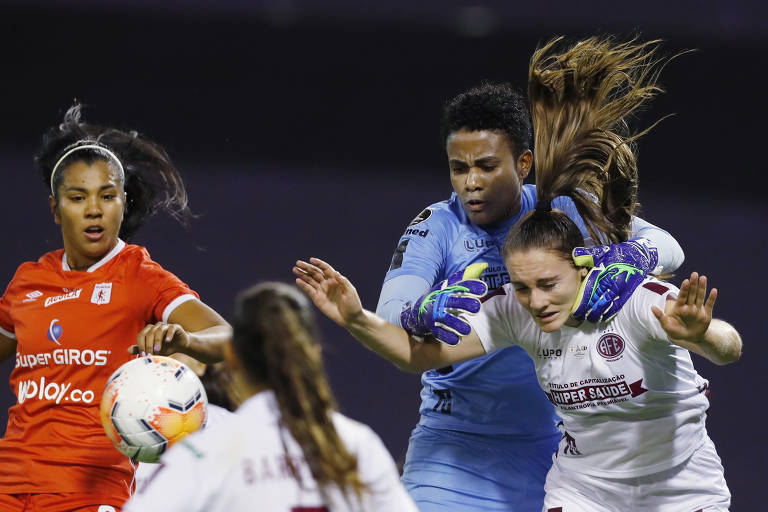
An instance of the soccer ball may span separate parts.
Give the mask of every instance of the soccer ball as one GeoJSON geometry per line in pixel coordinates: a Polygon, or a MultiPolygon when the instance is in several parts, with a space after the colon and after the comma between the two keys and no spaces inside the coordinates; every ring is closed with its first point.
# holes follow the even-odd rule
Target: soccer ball
{"type": "Polygon", "coordinates": [[[145,462],[156,462],[167,447],[204,426],[207,418],[207,397],[201,381],[186,365],[172,358],[154,355],[148,355],[125,363],[113,373],[107,382],[102,398],[100,408],[101,421],[107,435],[117,449],[134,461],[145,462]]]}

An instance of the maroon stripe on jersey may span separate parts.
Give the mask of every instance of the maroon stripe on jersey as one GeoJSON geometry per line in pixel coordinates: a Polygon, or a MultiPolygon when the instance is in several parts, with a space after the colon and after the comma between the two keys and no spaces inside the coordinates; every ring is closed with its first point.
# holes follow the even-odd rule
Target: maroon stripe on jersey
{"type": "Polygon", "coordinates": [[[660,295],[662,295],[667,292],[669,288],[657,282],[648,282],[642,285],[642,286],[660,295]]]}
{"type": "Polygon", "coordinates": [[[506,293],[503,288],[502,289],[501,287],[488,293],[484,296],[480,298],[481,303],[485,302],[489,299],[496,296],[502,295],[506,295],[506,293]]]}
{"type": "MultiPolygon", "coordinates": [[[[547,512],[563,512],[563,511],[562,507],[557,507],[553,508],[549,508],[547,512]]],[[[699,512],[701,511],[696,511],[699,512]]]]}

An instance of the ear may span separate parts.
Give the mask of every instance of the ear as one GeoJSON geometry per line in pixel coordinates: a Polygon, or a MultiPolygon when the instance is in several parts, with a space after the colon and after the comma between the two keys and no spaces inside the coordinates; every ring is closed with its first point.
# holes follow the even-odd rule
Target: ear
{"type": "Polygon", "coordinates": [[[54,196],[50,194],[49,199],[49,205],[52,215],[53,213],[54,220],[57,225],[61,225],[61,218],[60,213],[58,208],[58,204],[54,196]]]}
{"type": "Polygon", "coordinates": [[[591,269],[590,269],[586,267],[578,267],[578,272],[581,280],[583,280],[588,274],[591,269]]]}
{"type": "Polygon", "coordinates": [[[527,149],[518,157],[517,162],[517,168],[518,176],[522,182],[528,175],[532,167],[533,161],[533,155],[531,151],[527,149]]]}

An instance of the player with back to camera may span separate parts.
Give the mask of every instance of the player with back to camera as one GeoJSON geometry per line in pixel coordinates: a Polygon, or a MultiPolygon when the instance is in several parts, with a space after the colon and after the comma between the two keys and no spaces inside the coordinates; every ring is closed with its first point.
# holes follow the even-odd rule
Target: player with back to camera
{"type": "Polygon", "coordinates": [[[655,43],[616,43],[609,39],[590,38],[558,52],[556,39],[537,51],[531,59],[529,85],[536,145],[537,206],[512,228],[502,249],[511,282],[488,294],[481,309],[479,299],[488,289],[477,277],[485,264],[476,264],[452,277],[453,287],[427,308],[438,312],[448,333],[463,336],[459,344],[451,345],[430,339],[422,342],[406,331],[363,309],[352,283],[318,258],[296,264],[297,281],[325,314],[345,328],[368,347],[402,367],[427,369],[446,366],[512,345],[520,346],[533,360],[539,384],[556,408],[563,435],[546,480],[544,512],[594,512],[678,510],[727,511],[730,499],[720,460],[705,428],[708,383],[694,370],[689,351],[695,352],[720,365],[735,361],[741,354],[741,340],[735,329],[724,321],[711,318],[717,291],[706,294],[706,277],[693,273],[679,288],[650,277],[640,281],[616,316],[597,325],[575,319],[572,312],[584,297],[584,287],[595,273],[620,272],[635,280],[639,270],[624,264],[593,270],[575,263],[572,251],[585,242],[577,224],[561,210],[552,208],[555,196],[570,195],[589,225],[610,239],[627,238],[630,216],[636,204],[632,187],[612,187],[614,183],[636,184],[635,158],[627,142],[632,139],[613,131],[620,121],[655,94],[659,60],[655,55],[655,43]]]}
{"type": "Polygon", "coordinates": [[[145,248],[125,243],[151,214],[162,209],[183,222],[190,214],[183,181],[164,149],[139,134],[83,122],[79,104],[67,110],[63,122],[47,131],[35,161],[50,192],[50,206],[55,222],[60,225],[64,248],[43,255],[38,261],[20,265],[0,301],[0,359],[16,355],[16,363],[9,380],[18,402],[10,408],[5,437],[0,440],[0,511],[34,510],[38,512],[81,511],[103,512],[118,511],[130,494],[134,471],[130,461],[114,448],[104,432],[99,417],[99,404],[106,380],[117,368],[140,352],[163,354],[182,352],[206,362],[220,360],[231,329],[224,319],[204,303],[185,283],[153,261],[145,248]]]}
{"type": "Polygon", "coordinates": [[[230,394],[239,406],[234,414],[220,420],[214,429],[195,432],[172,447],[161,459],[162,467],[143,490],[138,491],[124,508],[125,512],[163,511],[206,512],[259,509],[277,512],[315,511],[405,512],[417,510],[400,482],[395,464],[378,436],[369,428],[338,413],[322,364],[317,327],[309,300],[295,287],[284,283],[266,282],[250,288],[237,297],[232,321],[234,335],[225,357],[230,379],[230,394]]]}
{"type": "MultiPolygon", "coordinates": [[[[544,479],[560,437],[553,407],[539,390],[531,361],[520,347],[509,347],[473,360],[422,373],[420,420],[411,435],[402,479],[421,511],[439,511],[450,505],[452,510],[521,511],[539,510],[542,504],[544,479]]],[[[481,278],[494,290],[510,281],[500,250],[510,228],[536,206],[536,186],[521,184],[533,166],[530,120],[524,97],[508,84],[485,83],[461,93],[447,103],[443,113],[442,129],[454,194],[448,200],[430,205],[415,218],[402,236],[384,281],[376,314],[419,335],[426,332],[414,321],[422,300],[438,282],[473,263],[483,262],[489,265],[481,278]]],[[[658,271],[673,271],[683,262],[683,253],[673,236],[638,217],[632,217],[632,237],[643,237],[658,249],[658,271]]],[[[646,251],[634,244],[620,244],[611,248],[594,248],[595,263],[623,262],[641,266],[647,265],[646,251]]],[[[586,238],[590,236],[570,197],[556,197],[552,205],[568,213],[586,238]]],[[[586,317],[591,321],[614,314],[622,302],[606,303],[586,317]]]]}

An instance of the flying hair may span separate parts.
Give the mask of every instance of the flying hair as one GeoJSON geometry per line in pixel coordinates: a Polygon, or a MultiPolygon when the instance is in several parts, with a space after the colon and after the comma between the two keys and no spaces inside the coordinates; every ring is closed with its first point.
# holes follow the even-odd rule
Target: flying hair
{"type": "Polygon", "coordinates": [[[663,91],[658,82],[660,72],[670,59],[659,55],[659,40],[640,42],[635,38],[627,42],[617,42],[608,37],[591,37],[564,48],[564,38],[558,37],[536,50],[530,60],[528,92],[534,132],[534,158],[538,199],[546,203],[558,196],[571,196],[593,240],[605,243],[613,243],[626,240],[630,232],[631,219],[637,209],[638,174],[635,141],[663,119],[636,133],[630,133],[626,119],[640,110],[656,95],[663,91]]]}

